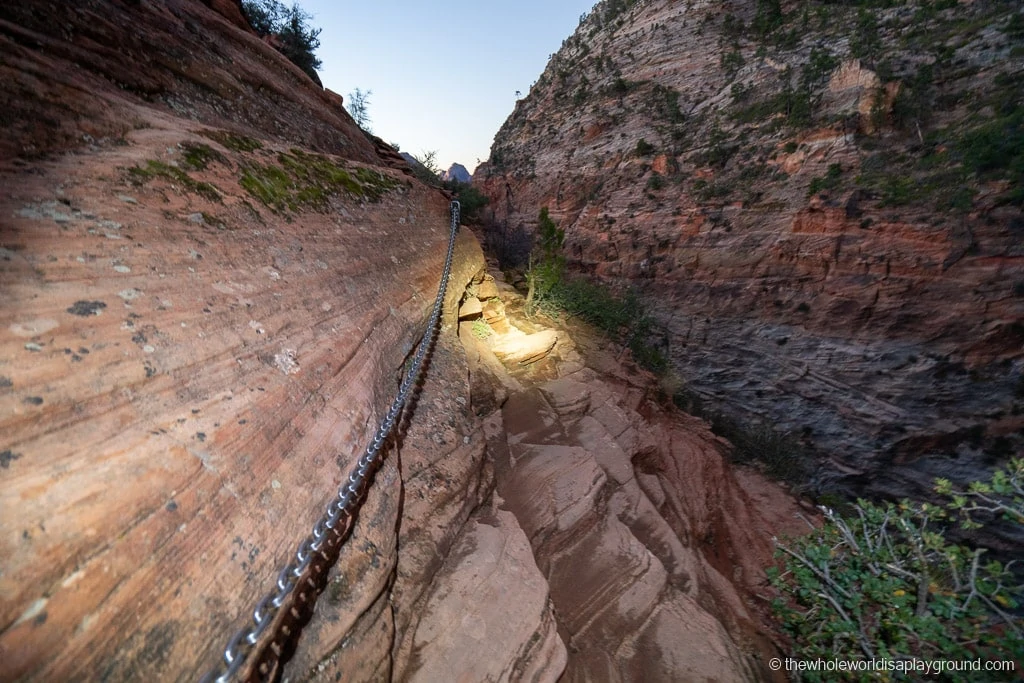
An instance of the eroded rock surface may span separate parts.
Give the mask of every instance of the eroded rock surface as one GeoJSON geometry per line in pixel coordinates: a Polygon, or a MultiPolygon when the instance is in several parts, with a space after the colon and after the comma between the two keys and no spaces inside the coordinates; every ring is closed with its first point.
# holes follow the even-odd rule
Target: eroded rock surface
{"type": "MultiPolygon", "coordinates": [[[[500,410],[485,420],[488,449],[494,463],[500,507],[512,511],[529,540],[538,565],[548,581],[558,630],[569,651],[564,680],[762,680],[772,675],[763,664],[772,651],[771,639],[763,637],[759,605],[750,596],[762,588],[773,534],[800,532],[793,502],[771,505],[771,523],[755,506],[722,457],[723,444],[701,420],[659,406],[650,396],[657,388],[652,378],[593,342],[580,354],[572,337],[563,329],[552,355],[534,367],[505,362],[524,388],[512,391],[500,410]]],[[[748,472],[748,487],[766,502],[779,488],[748,472]]],[[[472,357],[475,348],[501,347],[503,334],[494,340],[462,335],[472,357]]],[[[470,373],[493,374],[493,366],[471,362],[470,373]]],[[[508,385],[495,381],[473,384],[480,387],[508,385]]],[[[513,328],[528,322],[516,319],[513,328]]]]}

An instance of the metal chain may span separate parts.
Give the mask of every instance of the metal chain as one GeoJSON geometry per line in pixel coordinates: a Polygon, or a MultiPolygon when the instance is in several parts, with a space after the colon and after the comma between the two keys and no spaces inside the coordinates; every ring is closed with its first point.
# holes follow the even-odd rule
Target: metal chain
{"type": "MultiPolygon", "coordinates": [[[[291,637],[295,631],[286,624],[287,619],[279,619],[276,629],[269,628],[287,604],[292,619],[300,617],[295,605],[296,597],[308,607],[316,599],[306,591],[295,592],[298,586],[315,590],[318,578],[310,574],[325,575],[333,564],[345,533],[359,508],[370,477],[383,460],[382,450],[397,423],[410,393],[419,377],[423,362],[434,339],[449,279],[456,235],[460,219],[460,202],[451,201],[451,227],[447,255],[438,291],[431,314],[413,360],[389,409],[371,441],[334,499],[295,552],[294,559],[279,572],[274,589],[260,600],[253,612],[251,623],[234,634],[223,651],[223,661],[201,678],[201,683],[229,683],[242,671],[250,654],[263,642],[270,642],[280,657],[281,636],[291,637]]],[[[256,671],[256,665],[248,678],[258,677],[267,673],[256,671]]]]}

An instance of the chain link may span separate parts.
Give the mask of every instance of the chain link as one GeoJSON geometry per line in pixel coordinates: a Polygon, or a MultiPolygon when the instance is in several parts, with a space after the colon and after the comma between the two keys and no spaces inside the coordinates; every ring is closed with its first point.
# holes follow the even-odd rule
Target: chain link
{"type": "MultiPolygon", "coordinates": [[[[293,560],[280,571],[273,590],[261,599],[253,611],[251,623],[234,634],[223,651],[222,661],[201,679],[201,683],[228,683],[241,673],[251,653],[262,643],[269,642],[274,654],[264,656],[279,657],[283,648],[281,640],[296,634],[287,621],[300,619],[295,603],[296,599],[311,606],[318,581],[331,567],[343,542],[344,535],[358,510],[370,478],[383,459],[382,450],[398,421],[409,395],[419,378],[423,362],[433,342],[444,301],[452,263],[456,235],[460,220],[460,202],[451,201],[451,225],[448,248],[442,276],[432,311],[412,362],[389,409],[363,454],[357,461],[346,481],[296,551],[293,560]],[[308,590],[295,592],[300,585],[308,590]],[[278,623],[275,629],[271,627],[276,618],[278,623]]],[[[268,677],[268,671],[260,671],[257,662],[247,679],[268,677]]]]}

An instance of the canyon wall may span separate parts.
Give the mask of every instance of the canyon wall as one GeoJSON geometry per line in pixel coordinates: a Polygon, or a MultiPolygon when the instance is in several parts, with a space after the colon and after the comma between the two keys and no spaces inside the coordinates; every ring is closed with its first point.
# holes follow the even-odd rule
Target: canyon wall
{"type": "MultiPolygon", "coordinates": [[[[444,263],[449,223],[447,197],[413,179],[393,151],[357,129],[337,96],[321,89],[247,29],[236,2],[20,2],[0,9],[0,103],[5,129],[0,156],[0,680],[197,680],[214,662],[338,490],[396,392],[404,366],[423,332],[444,263]]],[[[652,378],[598,348],[588,362],[563,332],[537,329],[544,348],[521,358],[496,285],[470,232],[459,231],[441,328],[426,374],[308,623],[280,673],[288,680],[551,680],[683,678],[760,679],[775,648],[766,628],[763,566],[779,529],[803,528],[791,500],[752,472],[736,478],[723,457],[724,444],[701,423],[659,403],[652,378]],[[475,301],[509,337],[507,368],[457,320],[462,299],[475,301]]]]}
{"type": "Polygon", "coordinates": [[[986,2],[837,5],[823,2],[606,1],[585,16],[496,135],[489,160],[473,179],[490,196],[490,239],[501,245],[518,229],[532,230],[544,205],[565,232],[565,254],[572,271],[640,294],[663,328],[654,340],[671,359],[690,400],[749,422],[764,422],[802,438],[818,455],[817,486],[895,495],[926,491],[937,474],[968,481],[1022,447],[1024,271],[1020,190],[1022,57],[1019,47],[1020,4],[986,2]]]}

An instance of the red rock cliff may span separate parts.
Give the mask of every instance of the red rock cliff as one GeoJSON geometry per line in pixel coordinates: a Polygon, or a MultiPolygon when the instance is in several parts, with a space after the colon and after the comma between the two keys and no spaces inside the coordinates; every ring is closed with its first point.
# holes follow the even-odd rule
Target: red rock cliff
{"type": "Polygon", "coordinates": [[[489,161],[473,179],[490,195],[495,231],[533,226],[543,205],[564,229],[569,267],[617,287],[638,289],[663,324],[663,346],[690,392],[727,414],[762,421],[806,437],[823,455],[820,484],[844,474],[855,488],[902,494],[926,488],[934,474],[980,479],[983,462],[1021,449],[1021,385],[1024,297],[1019,181],[1021,64],[1009,5],[964,2],[938,12],[925,2],[863,13],[831,3],[782,3],[780,15],[769,15],[771,2],[600,2],[563,46],[496,136],[489,161]]]}

